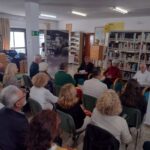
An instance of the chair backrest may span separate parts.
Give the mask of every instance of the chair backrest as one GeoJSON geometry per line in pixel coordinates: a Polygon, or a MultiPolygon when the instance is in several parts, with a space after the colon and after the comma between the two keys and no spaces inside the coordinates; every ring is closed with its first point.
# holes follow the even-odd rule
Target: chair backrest
{"type": "Polygon", "coordinates": [[[24,75],[22,76],[23,78],[25,88],[29,88],[29,90],[32,86],[33,85],[31,80],[29,76],[28,75],[24,75]]]}
{"type": "Polygon", "coordinates": [[[83,104],[85,108],[86,109],[92,112],[95,107],[97,99],[94,97],[84,94],[83,97],[83,104]]]}
{"type": "Polygon", "coordinates": [[[119,142],[112,134],[105,130],[101,128],[94,125],[89,124],[86,129],[84,140],[83,150],[119,150],[119,146],[120,146],[119,142]]]}
{"type": "Polygon", "coordinates": [[[28,101],[32,115],[36,115],[37,113],[42,111],[42,106],[36,101],[30,98],[29,97],[28,101]]]}
{"type": "Polygon", "coordinates": [[[54,85],[55,91],[55,95],[58,96],[59,96],[59,94],[61,87],[60,85],[55,85],[57,84],[54,85]]]}
{"type": "Polygon", "coordinates": [[[125,84],[125,81],[122,80],[124,79],[118,78],[114,81],[113,85],[113,89],[118,93],[121,94],[123,88],[125,84]]]}
{"type": "Polygon", "coordinates": [[[128,116],[125,118],[127,122],[129,127],[132,127],[139,128],[142,122],[141,114],[140,110],[136,109],[137,108],[127,107],[123,106],[123,109],[122,114],[126,114],[128,116]]]}
{"type": "Polygon", "coordinates": [[[61,119],[61,127],[63,130],[64,131],[68,133],[73,133],[74,134],[76,129],[75,126],[74,120],[73,119],[71,115],[70,117],[70,115],[59,110],[57,110],[58,113],[61,119]]]}
{"type": "Polygon", "coordinates": [[[145,87],[142,92],[142,93],[144,96],[147,102],[148,102],[150,93],[150,87],[145,87]]]}

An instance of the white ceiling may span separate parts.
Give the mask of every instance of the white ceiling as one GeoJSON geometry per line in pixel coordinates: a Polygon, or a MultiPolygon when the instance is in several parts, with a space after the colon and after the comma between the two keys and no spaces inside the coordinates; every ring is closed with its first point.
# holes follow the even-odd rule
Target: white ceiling
{"type": "MultiPolygon", "coordinates": [[[[40,3],[40,11],[47,14],[55,15],[57,16],[57,20],[72,19],[83,19],[94,18],[92,19],[99,18],[106,18],[123,17],[142,16],[150,16],[150,0],[33,0],[40,3]],[[110,8],[114,7],[115,6],[119,6],[129,10],[129,13],[125,15],[115,12],[110,8]],[[87,13],[87,17],[82,17],[71,14],[71,10],[75,10],[87,13]]],[[[24,16],[25,15],[25,11],[24,7],[25,3],[25,0],[0,0],[0,12],[9,14],[14,15],[24,16]]]]}

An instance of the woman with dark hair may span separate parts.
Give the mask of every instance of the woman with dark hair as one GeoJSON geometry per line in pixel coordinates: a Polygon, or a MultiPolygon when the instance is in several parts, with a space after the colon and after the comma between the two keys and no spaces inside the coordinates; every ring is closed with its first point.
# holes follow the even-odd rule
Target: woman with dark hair
{"type": "Polygon", "coordinates": [[[120,98],[123,106],[131,107],[139,109],[141,111],[142,117],[143,119],[143,117],[146,112],[147,104],[145,99],[143,95],[142,94],[142,90],[138,82],[136,81],[138,80],[133,79],[129,79],[131,80],[128,80],[127,84],[123,93],[120,98]]]}
{"type": "Polygon", "coordinates": [[[52,150],[50,149],[57,150],[66,150],[68,149],[58,147],[53,141],[58,136],[58,132],[59,128],[60,120],[56,112],[49,110],[43,110],[43,111],[39,113],[31,120],[30,125],[29,132],[27,140],[27,150],[52,150]]]}

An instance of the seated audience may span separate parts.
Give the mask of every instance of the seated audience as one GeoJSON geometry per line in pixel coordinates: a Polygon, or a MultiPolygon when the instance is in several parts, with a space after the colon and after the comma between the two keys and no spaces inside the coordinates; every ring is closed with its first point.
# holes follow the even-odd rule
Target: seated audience
{"type": "Polygon", "coordinates": [[[4,70],[4,66],[1,62],[0,64],[0,82],[3,82],[4,70]]]}
{"type": "Polygon", "coordinates": [[[49,90],[45,88],[45,85],[47,85],[49,79],[47,75],[44,73],[39,73],[37,74],[32,78],[32,82],[33,86],[30,91],[30,98],[34,99],[35,101],[39,102],[39,103],[42,107],[42,109],[48,109],[48,108],[52,110],[53,108],[53,104],[55,104],[57,102],[58,98],[59,97],[54,96],[49,90]]]}
{"type": "Polygon", "coordinates": [[[3,150],[26,150],[25,147],[25,142],[26,134],[28,130],[29,124],[28,126],[28,122],[25,116],[21,111],[22,107],[25,105],[26,101],[25,99],[26,95],[19,89],[15,86],[13,85],[9,85],[11,86],[8,86],[1,91],[1,97],[2,103],[6,106],[0,110],[0,123],[1,121],[0,130],[0,149],[3,150]]]}
{"type": "Polygon", "coordinates": [[[113,83],[116,79],[121,77],[121,73],[118,67],[118,63],[117,60],[112,60],[114,61],[109,60],[108,63],[108,69],[104,72],[105,80],[104,78],[104,83],[106,83],[108,87],[109,89],[113,83]]]}
{"type": "Polygon", "coordinates": [[[70,115],[71,115],[74,120],[76,128],[77,129],[85,128],[89,119],[88,116],[86,119],[86,116],[84,112],[79,103],[79,101],[77,97],[76,96],[77,92],[76,94],[76,87],[75,89],[74,85],[70,84],[67,84],[63,86],[60,91],[59,100],[57,105],[56,106],[57,110],[58,108],[59,110],[69,114],[70,115]]]}
{"type": "Polygon", "coordinates": [[[101,80],[101,73],[100,69],[96,68],[93,70],[92,77],[93,75],[92,79],[86,80],[84,83],[83,88],[82,86],[83,92],[84,94],[92,96],[96,98],[102,97],[101,96],[106,89],[107,91],[107,85],[103,83],[99,80],[101,80]]]}
{"type": "Polygon", "coordinates": [[[30,76],[31,78],[38,73],[39,73],[39,64],[41,61],[42,60],[41,55],[37,54],[34,58],[34,60],[31,65],[30,68],[30,76]]]}
{"type": "Polygon", "coordinates": [[[83,61],[78,69],[78,73],[75,74],[74,77],[75,80],[77,85],[78,81],[78,79],[83,79],[84,80],[88,79],[88,75],[91,73],[92,73],[94,66],[94,64],[90,62],[90,58],[87,56],[85,56],[84,59],[84,61],[83,61]]]}
{"type": "Polygon", "coordinates": [[[127,123],[125,119],[119,116],[119,115],[122,111],[122,109],[121,105],[120,100],[116,92],[112,90],[107,90],[97,102],[96,107],[93,112],[91,119],[92,119],[92,124],[93,124],[103,129],[104,129],[112,134],[116,139],[122,143],[126,144],[130,142],[132,138],[129,131],[127,123]]]}
{"type": "Polygon", "coordinates": [[[61,86],[66,85],[64,84],[70,83],[75,84],[75,82],[71,75],[67,73],[68,69],[68,64],[66,63],[61,63],[60,66],[59,70],[60,69],[55,75],[55,77],[54,81],[56,85],[61,86]]]}
{"type": "Polygon", "coordinates": [[[39,72],[43,72],[43,73],[47,74],[48,78],[49,78],[48,83],[45,87],[47,89],[52,93],[55,93],[54,89],[53,80],[51,76],[49,75],[48,70],[48,63],[44,62],[40,62],[42,63],[39,63],[39,72]]]}
{"type": "Polygon", "coordinates": [[[4,87],[8,86],[9,85],[14,85],[19,87],[20,85],[21,87],[21,83],[18,79],[17,81],[17,77],[16,74],[18,73],[18,69],[15,63],[9,63],[6,68],[5,71],[5,73],[3,79],[3,83],[4,87]]]}
{"type": "MultiPolygon", "coordinates": [[[[66,150],[68,149],[66,148],[62,148],[58,146],[54,143],[54,139],[56,138],[59,133],[58,132],[59,130],[60,120],[56,112],[49,110],[43,110],[43,111],[39,113],[31,120],[30,124],[29,133],[27,139],[27,150],[66,150]]],[[[70,147],[68,150],[71,150],[70,147]]]]}
{"type": "Polygon", "coordinates": [[[137,72],[134,76],[133,78],[137,80],[141,86],[150,86],[150,73],[148,70],[147,72],[147,67],[145,63],[141,63],[140,66],[140,70],[138,71],[137,72]]]}
{"type": "Polygon", "coordinates": [[[128,81],[123,93],[121,94],[120,98],[123,106],[131,107],[139,109],[141,111],[142,117],[143,119],[143,117],[146,112],[147,104],[145,99],[143,95],[142,94],[142,89],[141,89],[139,84],[135,79],[132,79],[128,80],[128,81]]]}

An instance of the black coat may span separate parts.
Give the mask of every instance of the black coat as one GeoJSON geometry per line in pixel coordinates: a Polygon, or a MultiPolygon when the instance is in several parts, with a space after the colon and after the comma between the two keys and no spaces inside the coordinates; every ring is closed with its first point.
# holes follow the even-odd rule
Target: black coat
{"type": "Polygon", "coordinates": [[[89,73],[87,74],[92,73],[94,66],[94,64],[90,62],[86,65],[84,61],[82,64],[81,62],[80,68],[79,66],[78,71],[83,70],[85,70],[87,72],[89,73]]]}
{"type": "Polygon", "coordinates": [[[25,150],[25,140],[26,136],[29,126],[28,122],[24,115],[18,112],[11,110],[13,109],[6,108],[2,108],[0,111],[0,150],[25,150]]]}
{"type": "Polygon", "coordinates": [[[32,63],[30,67],[30,76],[31,78],[38,73],[39,73],[39,65],[37,63],[33,62],[32,63]]]}

